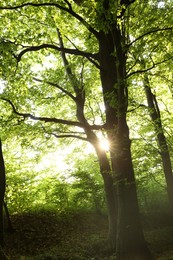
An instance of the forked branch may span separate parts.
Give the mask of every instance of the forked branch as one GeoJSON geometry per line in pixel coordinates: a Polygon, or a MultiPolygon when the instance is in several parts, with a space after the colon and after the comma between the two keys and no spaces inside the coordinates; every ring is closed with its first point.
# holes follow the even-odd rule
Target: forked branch
{"type": "Polygon", "coordinates": [[[76,126],[82,128],[84,128],[84,125],[79,122],[75,121],[59,119],[57,118],[41,117],[35,116],[29,113],[22,113],[17,111],[14,105],[11,100],[5,98],[1,98],[1,100],[3,100],[7,102],[11,105],[12,108],[14,113],[19,116],[23,117],[24,119],[29,118],[31,118],[33,120],[40,121],[44,121],[46,123],[56,123],[72,126],[76,126]]]}
{"type": "Polygon", "coordinates": [[[41,121],[47,123],[55,123],[62,124],[70,126],[74,126],[85,129],[86,128],[90,128],[90,130],[99,130],[104,128],[106,126],[104,125],[90,125],[82,123],[75,121],[60,119],[56,118],[42,117],[35,116],[29,113],[22,113],[17,111],[14,104],[13,105],[12,101],[6,98],[1,97],[0,99],[5,101],[9,103],[10,104],[12,108],[14,113],[19,116],[23,117],[24,119],[29,118],[36,121],[41,121]]]}

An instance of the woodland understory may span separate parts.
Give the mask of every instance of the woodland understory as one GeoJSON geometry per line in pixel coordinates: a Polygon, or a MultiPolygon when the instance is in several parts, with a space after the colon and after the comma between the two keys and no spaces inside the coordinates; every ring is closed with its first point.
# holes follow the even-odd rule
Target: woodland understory
{"type": "Polygon", "coordinates": [[[172,0],[41,0],[1,0],[0,7],[0,145],[0,258],[5,259],[99,259],[136,260],[173,259],[172,235],[173,229],[173,130],[173,49],[172,42],[173,20],[173,5],[172,0]],[[14,227],[14,232],[8,234],[6,229],[11,229],[10,224],[14,227]]]}
{"type": "MultiPolygon", "coordinates": [[[[115,255],[112,254],[106,241],[107,235],[107,215],[100,215],[92,210],[88,211],[82,210],[76,211],[69,211],[58,213],[52,210],[44,210],[20,214],[11,216],[14,230],[12,233],[6,230],[5,235],[5,252],[8,260],[54,260],[63,259],[80,260],[85,259],[108,260],[115,259],[115,255]]],[[[171,260],[173,255],[173,224],[172,215],[167,211],[163,212],[154,212],[149,215],[144,214],[140,216],[143,224],[145,235],[148,245],[157,258],[159,260],[171,260]]],[[[8,228],[7,222],[4,227],[8,228]]]]}

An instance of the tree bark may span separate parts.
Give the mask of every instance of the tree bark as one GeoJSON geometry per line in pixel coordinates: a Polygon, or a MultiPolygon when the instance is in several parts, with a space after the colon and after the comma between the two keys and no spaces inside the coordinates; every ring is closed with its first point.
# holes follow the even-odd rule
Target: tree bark
{"type": "Polygon", "coordinates": [[[117,259],[130,260],[138,259],[141,260],[145,259],[146,260],[153,259],[151,254],[149,250],[146,245],[144,237],[140,220],[135,181],[133,168],[130,147],[129,133],[127,124],[124,124],[124,127],[119,129],[119,133],[117,135],[117,144],[119,152],[117,159],[118,163],[116,168],[117,190],[118,209],[117,238],[117,248],[116,246],[117,259]]]}
{"type": "Polygon", "coordinates": [[[116,240],[117,220],[117,207],[115,190],[113,181],[113,177],[111,171],[110,163],[105,152],[106,151],[101,151],[100,149],[95,146],[95,149],[99,160],[100,172],[103,178],[105,191],[106,200],[107,204],[108,214],[109,227],[108,238],[109,243],[113,252],[115,252],[116,248],[116,240]]]}
{"type": "Polygon", "coordinates": [[[144,87],[147,99],[147,101],[149,109],[149,113],[154,126],[155,132],[156,133],[158,146],[160,150],[160,154],[161,156],[164,174],[167,186],[168,200],[169,198],[170,205],[173,211],[173,178],[172,167],[169,150],[167,143],[166,137],[165,136],[161,118],[160,111],[157,101],[156,97],[152,92],[150,87],[149,80],[147,75],[145,75],[144,82],[144,87]]]}
{"type": "Polygon", "coordinates": [[[3,247],[4,245],[4,238],[3,234],[4,230],[3,223],[3,206],[4,202],[5,188],[6,183],[5,176],[5,168],[3,155],[2,148],[2,144],[0,139],[0,246],[3,247]]]}
{"type": "Polygon", "coordinates": [[[124,49],[123,36],[122,36],[119,28],[114,24],[108,32],[101,31],[99,41],[100,68],[100,73],[105,106],[106,110],[106,118],[107,134],[109,138],[112,169],[114,182],[113,186],[117,197],[116,198],[114,207],[118,210],[116,230],[112,231],[116,234],[116,259],[126,260],[148,260],[153,258],[149,250],[146,245],[140,221],[135,179],[131,155],[129,133],[126,117],[128,101],[128,95],[126,82],[125,78],[126,74],[126,54],[124,49]]]}

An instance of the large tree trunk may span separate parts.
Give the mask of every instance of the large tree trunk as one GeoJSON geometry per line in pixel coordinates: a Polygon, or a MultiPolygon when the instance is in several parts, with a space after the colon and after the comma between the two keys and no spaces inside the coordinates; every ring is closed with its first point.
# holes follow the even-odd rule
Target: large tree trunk
{"type": "Polygon", "coordinates": [[[117,165],[116,169],[117,187],[118,212],[117,235],[117,249],[116,251],[117,255],[117,259],[130,260],[140,260],[144,259],[147,260],[152,259],[151,254],[146,245],[140,221],[138,204],[136,191],[136,187],[133,168],[130,147],[129,133],[127,124],[124,121],[124,125],[122,124],[118,131],[117,138],[117,145],[119,152],[117,156],[117,165]]]}
{"type": "Polygon", "coordinates": [[[105,191],[107,199],[107,204],[110,209],[108,210],[109,218],[109,228],[110,232],[109,233],[110,237],[109,238],[115,252],[116,246],[117,224],[117,200],[115,183],[114,182],[115,180],[113,171],[114,167],[114,146],[115,140],[114,140],[117,122],[117,111],[115,103],[117,102],[117,90],[115,86],[116,79],[117,77],[115,67],[114,68],[115,62],[115,57],[110,54],[110,49],[112,54],[114,49],[111,36],[111,32],[105,36],[105,32],[100,32],[100,42],[99,40],[100,48],[99,52],[100,54],[100,66],[101,68],[100,73],[102,84],[103,95],[106,113],[106,129],[110,147],[110,158],[111,166],[109,166],[110,170],[111,178],[112,180],[111,189],[109,189],[109,185],[107,184],[108,180],[108,175],[104,174],[104,170],[101,170],[105,185],[105,191]],[[114,201],[112,201],[112,196],[114,196],[114,201]],[[113,191],[110,190],[113,189],[113,191]]]}
{"type": "Polygon", "coordinates": [[[110,146],[110,151],[115,191],[117,195],[116,205],[113,206],[118,209],[117,227],[114,231],[116,234],[116,246],[117,258],[115,259],[128,260],[146,260],[153,259],[146,245],[140,221],[139,211],[137,198],[135,181],[131,155],[129,133],[126,117],[127,110],[128,96],[125,78],[126,72],[126,61],[124,47],[122,40],[123,38],[119,29],[115,24],[112,27],[111,31],[105,32],[101,31],[99,41],[100,67],[101,67],[100,71],[106,112],[106,118],[107,134],[109,138],[110,146]]]}
{"type": "Polygon", "coordinates": [[[4,232],[3,227],[3,206],[4,202],[5,188],[5,169],[3,156],[2,149],[2,144],[0,139],[0,246],[3,247],[4,243],[3,230],[4,232]]]}
{"type": "Polygon", "coordinates": [[[144,86],[148,104],[150,116],[154,126],[156,135],[157,137],[157,141],[160,151],[160,153],[162,161],[163,169],[166,181],[167,187],[167,191],[170,204],[170,205],[173,211],[173,177],[172,168],[169,150],[164,132],[164,130],[162,124],[160,112],[156,97],[155,96],[152,92],[150,87],[149,80],[147,75],[145,75],[144,82],[144,86]]]}

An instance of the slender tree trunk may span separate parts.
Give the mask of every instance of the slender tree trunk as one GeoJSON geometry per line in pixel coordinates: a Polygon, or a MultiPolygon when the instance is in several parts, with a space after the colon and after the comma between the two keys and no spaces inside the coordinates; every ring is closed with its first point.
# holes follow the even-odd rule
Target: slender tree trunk
{"type": "Polygon", "coordinates": [[[95,147],[96,148],[96,152],[99,160],[100,171],[103,178],[105,191],[106,201],[107,202],[108,216],[109,226],[108,239],[111,246],[112,251],[115,252],[116,248],[116,239],[117,219],[117,207],[115,190],[113,181],[113,177],[111,173],[110,163],[105,152],[100,150],[95,147]]]}
{"type": "Polygon", "coordinates": [[[150,116],[154,126],[156,135],[157,135],[157,141],[160,151],[165,179],[166,180],[168,197],[169,199],[170,205],[173,211],[173,178],[172,167],[169,150],[164,132],[164,130],[162,124],[160,112],[156,97],[152,92],[150,87],[149,80],[147,75],[145,75],[144,82],[144,86],[148,104],[150,116]]]}
{"type": "Polygon", "coordinates": [[[3,247],[4,243],[3,230],[4,232],[3,223],[3,206],[4,202],[5,188],[5,168],[3,156],[2,149],[2,144],[0,139],[0,246],[3,247]]]}

